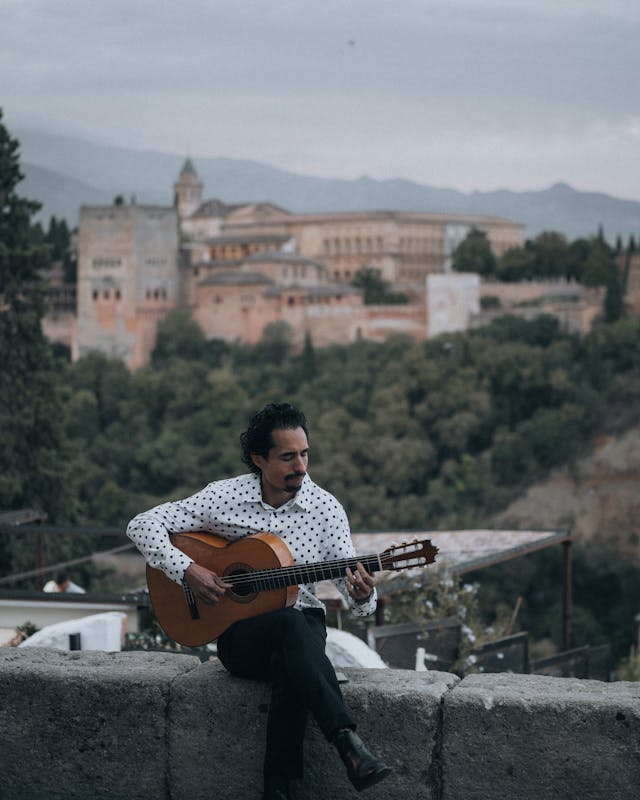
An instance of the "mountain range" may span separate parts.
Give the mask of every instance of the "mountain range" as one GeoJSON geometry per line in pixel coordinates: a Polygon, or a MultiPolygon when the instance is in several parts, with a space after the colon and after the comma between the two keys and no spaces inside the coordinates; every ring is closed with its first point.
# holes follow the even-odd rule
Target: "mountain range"
{"type": "MultiPolygon", "coordinates": [[[[191,158],[205,187],[205,198],[218,198],[229,203],[271,201],[295,213],[367,210],[420,211],[497,216],[523,223],[527,238],[551,230],[562,232],[570,239],[592,236],[600,229],[612,244],[619,235],[625,242],[632,234],[637,240],[640,235],[640,201],[627,200],[600,193],[578,191],[565,183],[557,183],[544,190],[519,192],[508,190],[466,193],[451,189],[434,187],[403,179],[377,180],[367,176],[351,180],[305,176],[255,161],[225,158],[191,158]]],[[[20,187],[21,194],[44,204],[39,217],[45,224],[53,214],[75,228],[80,205],[109,205],[117,195],[142,203],[169,205],[173,202],[173,187],[185,159],[181,156],[109,146],[68,136],[33,130],[17,130],[13,135],[20,141],[21,165],[25,178],[20,187]]]]}

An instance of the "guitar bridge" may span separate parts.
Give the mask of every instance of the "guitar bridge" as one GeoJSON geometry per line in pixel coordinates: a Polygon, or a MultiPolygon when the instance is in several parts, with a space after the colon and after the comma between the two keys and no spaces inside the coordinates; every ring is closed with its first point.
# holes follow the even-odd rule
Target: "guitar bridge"
{"type": "Polygon", "coordinates": [[[182,585],[185,597],[190,613],[191,619],[196,620],[200,619],[199,613],[195,598],[189,586],[184,581],[182,585]]]}

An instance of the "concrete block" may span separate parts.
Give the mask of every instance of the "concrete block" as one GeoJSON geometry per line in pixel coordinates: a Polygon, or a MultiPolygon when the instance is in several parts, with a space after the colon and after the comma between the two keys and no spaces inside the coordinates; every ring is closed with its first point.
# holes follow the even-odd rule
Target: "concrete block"
{"type": "Polygon", "coordinates": [[[193,656],[135,652],[124,653],[72,652],[35,648],[9,648],[0,650],[0,795],[3,800],[104,800],[116,798],[131,800],[168,799],[167,756],[167,707],[170,685],[175,678],[199,666],[199,660],[193,656]]]}
{"type": "MultiPolygon", "coordinates": [[[[232,678],[217,662],[210,662],[177,678],[172,685],[170,709],[170,776],[172,800],[207,800],[213,797],[258,800],[262,797],[262,768],[270,692],[269,684],[232,678]]],[[[346,703],[353,710],[361,736],[373,751],[394,768],[394,774],[379,786],[367,791],[368,800],[405,800],[436,800],[439,796],[439,763],[441,698],[459,679],[446,673],[375,669],[343,669],[350,681],[342,687],[346,703]]],[[[305,778],[295,786],[297,800],[323,800],[334,797],[358,797],[346,778],[346,772],[333,747],[327,743],[314,722],[310,721],[305,742],[305,778]]]]}
{"type": "Polygon", "coordinates": [[[549,800],[553,798],[589,800],[637,800],[640,791],[640,683],[605,683],[597,681],[507,674],[470,675],[445,697],[443,727],[443,800],[549,800]]]}

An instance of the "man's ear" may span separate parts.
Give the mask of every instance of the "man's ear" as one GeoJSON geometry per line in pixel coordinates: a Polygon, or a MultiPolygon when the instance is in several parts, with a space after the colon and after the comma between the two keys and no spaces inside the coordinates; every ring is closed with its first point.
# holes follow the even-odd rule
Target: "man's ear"
{"type": "Polygon", "coordinates": [[[251,453],[250,455],[253,463],[261,472],[266,461],[266,459],[262,455],[255,453],[251,453]]]}

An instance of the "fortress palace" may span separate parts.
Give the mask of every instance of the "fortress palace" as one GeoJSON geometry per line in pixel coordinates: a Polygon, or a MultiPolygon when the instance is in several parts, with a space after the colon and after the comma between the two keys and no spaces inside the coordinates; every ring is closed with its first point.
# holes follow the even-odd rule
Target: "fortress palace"
{"type": "MultiPolygon", "coordinates": [[[[451,254],[473,226],[485,232],[496,256],[523,242],[523,226],[502,218],[392,211],[294,214],[272,203],[229,204],[203,198],[203,185],[188,158],[174,186],[175,204],[171,207],[132,204],[81,208],[79,218],[77,308],[68,338],[74,359],[95,349],[122,360],[133,370],[148,363],[156,338],[157,323],[173,308],[188,309],[207,337],[253,343],[259,341],[267,324],[282,321],[290,324],[294,346],[300,346],[308,333],[316,346],[351,342],[360,337],[381,340],[394,333],[406,333],[420,341],[437,332],[430,323],[428,277],[441,276],[438,292],[450,293],[453,318],[456,305],[467,306],[478,277],[451,274],[451,254]],[[364,306],[362,292],[350,283],[363,267],[375,268],[394,291],[406,293],[410,301],[405,305],[364,306]]],[[[63,326],[63,320],[48,319],[48,335],[56,339],[56,325],[63,326]]]]}

